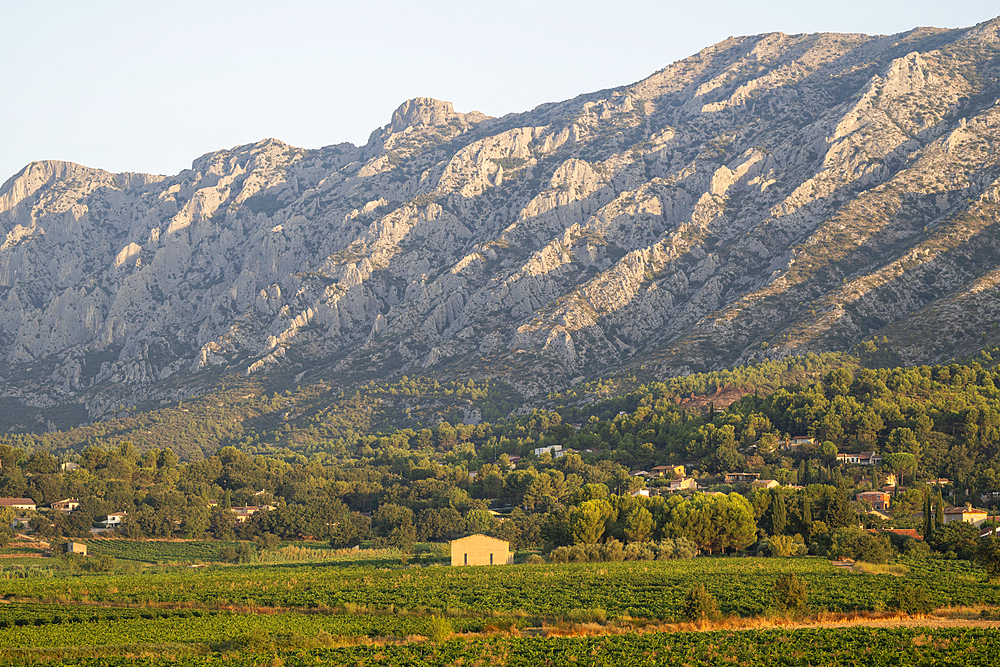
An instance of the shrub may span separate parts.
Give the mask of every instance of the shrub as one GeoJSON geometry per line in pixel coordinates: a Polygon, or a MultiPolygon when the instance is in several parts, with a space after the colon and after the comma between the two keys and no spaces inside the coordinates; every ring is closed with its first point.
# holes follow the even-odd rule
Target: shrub
{"type": "Polygon", "coordinates": [[[549,554],[548,559],[550,563],[561,564],[569,562],[570,547],[563,546],[552,550],[549,554]]]}
{"type": "Polygon", "coordinates": [[[697,546],[689,540],[683,537],[673,539],[668,538],[661,541],[656,545],[656,559],[684,559],[693,558],[698,552],[697,546]]]}
{"type": "Polygon", "coordinates": [[[703,584],[699,584],[688,590],[686,594],[682,607],[682,614],[685,619],[692,621],[712,620],[719,617],[719,611],[716,599],[706,589],[703,584]]]}
{"type": "Polygon", "coordinates": [[[907,584],[896,590],[889,602],[889,608],[911,615],[926,614],[934,610],[935,605],[925,588],[915,585],[907,584]]]}
{"type": "Polygon", "coordinates": [[[600,556],[602,561],[611,562],[616,562],[624,560],[624,551],[622,543],[619,540],[612,538],[600,548],[600,556]]]}
{"type": "Polygon", "coordinates": [[[428,627],[428,637],[431,641],[440,642],[447,640],[452,635],[453,631],[451,624],[446,618],[438,616],[433,616],[430,620],[428,627]]]}
{"type": "Polygon", "coordinates": [[[545,563],[545,559],[538,554],[532,554],[527,557],[525,563],[531,565],[537,565],[545,563]]]}
{"type": "Polygon", "coordinates": [[[786,613],[791,612],[796,613],[805,611],[807,607],[808,592],[806,582],[800,579],[792,572],[778,577],[772,588],[772,605],[777,609],[786,613]]]}

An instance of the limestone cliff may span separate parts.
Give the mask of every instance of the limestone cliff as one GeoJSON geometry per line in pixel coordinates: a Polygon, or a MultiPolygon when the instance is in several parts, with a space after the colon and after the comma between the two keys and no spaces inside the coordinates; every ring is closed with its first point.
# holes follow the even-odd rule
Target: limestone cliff
{"type": "Polygon", "coordinates": [[[287,372],[300,379],[328,378],[347,383],[413,372],[500,377],[529,397],[627,367],[662,376],[811,351],[846,349],[871,336],[886,336],[902,362],[937,361],[999,340],[1000,180],[1000,19],[965,30],[918,29],[893,36],[771,34],[727,39],[636,83],[501,118],[455,112],[451,104],[422,97],[405,102],[361,148],[347,143],[308,151],[271,139],[205,155],[177,176],[114,174],[61,162],[32,163],[0,187],[0,392],[35,405],[82,402],[93,419],[148,398],[181,398],[210,384],[222,372],[287,372]]]}

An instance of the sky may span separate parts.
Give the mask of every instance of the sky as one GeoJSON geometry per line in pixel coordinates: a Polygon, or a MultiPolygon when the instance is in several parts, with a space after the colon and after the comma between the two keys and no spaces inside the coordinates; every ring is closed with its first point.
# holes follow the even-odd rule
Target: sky
{"type": "Polygon", "coordinates": [[[777,31],[788,33],[855,32],[889,35],[919,26],[968,27],[999,15],[997,0],[841,0],[835,3],[779,0],[692,2],[640,0],[595,1],[514,0],[486,3],[446,0],[336,0],[225,0],[121,1],[3,0],[5,33],[0,45],[5,93],[0,104],[0,183],[32,161],[58,158],[108,170],[176,174],[204,153],[274,137],[303,148],[316,148],[346,141],[363,145],[372,131],[388,123],[394,109],[410,97],[432,97],[453,102],[457,111],[477,110],[493,116],[529,110],[541,104],[634,82],[727,37],[777,31]]]}

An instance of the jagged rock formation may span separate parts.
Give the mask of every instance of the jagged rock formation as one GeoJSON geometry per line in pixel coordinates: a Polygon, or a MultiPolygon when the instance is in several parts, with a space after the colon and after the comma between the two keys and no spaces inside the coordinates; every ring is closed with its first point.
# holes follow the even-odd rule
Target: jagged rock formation
{"type": "Polygon", "coordinates": [[[60,162],[32,163],[0,188],[0,391],[34,405],[84,402],[93,418],[149,397],[176,397],[195,391],[226,369],[259,374],[275,369],[347,382],[424,371],[504,378],[530,396],[630,365],[661,376],[810,351],[845,349],[872,335],[887,336],[901,361],[938,360],[982,344],[1000,318],[997,213],[1000,207],[1000,19],[965,30],[918,29],[894,36],[773,34],[727,39],[638,83],[495,119],[423,97],[407,101],[363,148],[345,144],[307,151],[271,139],[200,157],[187,171],[171,177],[111,173],[60,162]]]}

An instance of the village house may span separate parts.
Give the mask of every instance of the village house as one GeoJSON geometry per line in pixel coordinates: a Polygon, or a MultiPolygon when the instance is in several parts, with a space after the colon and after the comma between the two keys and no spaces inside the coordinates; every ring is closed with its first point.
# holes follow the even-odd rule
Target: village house
{"type": "Polygon", "coordinates": [[[752,482],[752,488],[757,489],[769,489],[778,487],[780,484],[777,480],[769,479],[759,479],[752,482]]]}
{"type": "Polygon", "coordinates": [[[22,510],[35,511],[36,509],[36,504],[31,498],[13,498],[5,497],[0,499],[0,508],[8,507],[9,508],[22,510]]]}
{"type": "Polygon", "coordinates": [[[235,516],[237,523],[246,523],[255,513],[262,511],[270,511],[275,509],[275,507],[269,505],[261,506],[245,506],[241,507],[235,507],[231,508],[231,511],[235,516]]]}
{"type": "Polygon", "coordinates": [[[744,483],[751,484],[759,479],[760,475],[759,473],[738,472],[734,473],[725,473],[725,483],[728,484],[744,483]]]}
{"type": "Polygon", "coordinates": [[[697,488],[697,480],[693,478],[688,478],[682,477],[682,478],[671,480],[669,483],[669,488],[670,492],[673,492],[687,490],[695,491],[697,488]]]}
{"type": "Polygon", "coordinates": [[[856,494],[858,502],[869,502],[874,510],[884,511],[889,509],[891,501],[890,494],[880,491],[867,491],[856,494]]]}
{"type": "Polygon", "coordinates": [[[557,444],[533,449],[534,456],[540,456],[548,452],[553,458],[559,458],[564,455],[562,445],[557,444]]]}
{"type": "Polygon", "coordinates": [[[948,508],[944,510],[944,523],[946,524],[958,521],[963,521],[977,526],[982,523],[988,518],[988,514],[986,510],[976,509],[969,506],[961,507],[948,508]]]}
{"type": "Polygon", "coordinates": [[[509,542],[480,534],[476,534],[451,541],[451,566],[476,565],[501,565],[513,563],[513,554],[510,550],[509,542]]]}
{"type": "Polygon", "coordinates": [[[880,465],[881,457],[874,452],[861,452],[860,454],[842,453],[838,453],[835,461],[839,464],[852,464],[874,466],[880,465]]]}
{"type": "Polygon", "coordinates": [[[672,478],[683,478],[685,474],[685,469],[684,465],[665,465],[663,466],[657,466],[652,469],[653,474],[663,477],[668,476],[672,478]]]}
{"type": "Polygon", "coordinates": [[[783,442],[780,448],[787,451],[803,445],[811,444],[810,445],[815,443],[815,438],[807,436],[802,435],[798,436],[795,436],[783,442]]]}
{"type": "Polygon", "coordinates": [[[51,509],[65,513],[69,513],[77,509],[80,505],[80,501],[77,499],[66,499],[55,502],[50,505],[51,509]]]}
{"type": "Polygon", "coordinates": [[[103,521],[99,522],[109,527],[120,525],[124,519],[127,515],[126,511],[109,514],[103,521]]]}

